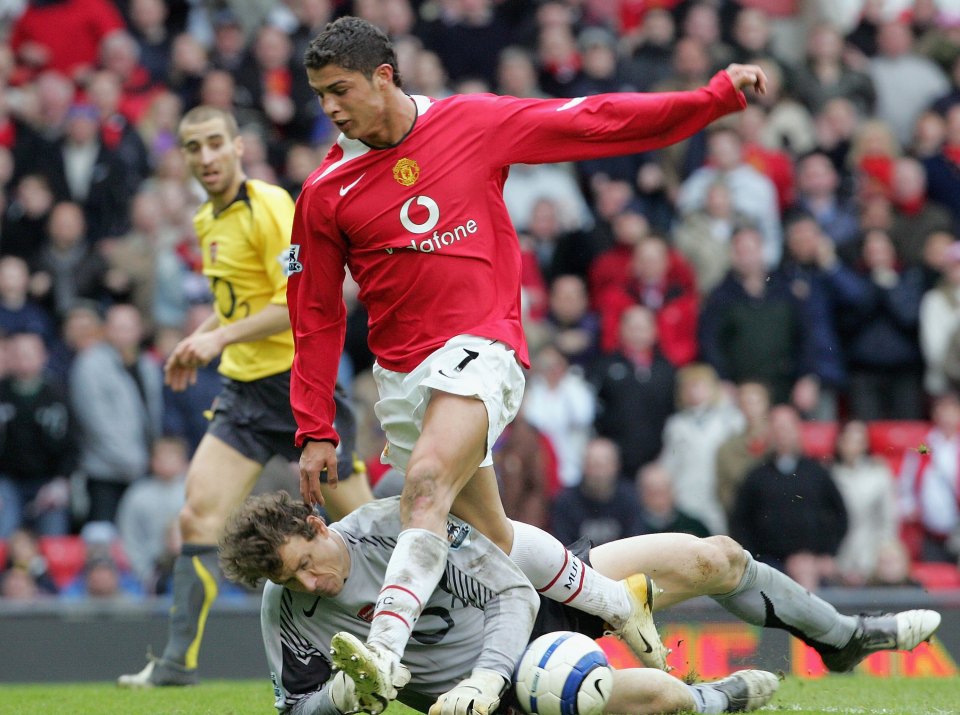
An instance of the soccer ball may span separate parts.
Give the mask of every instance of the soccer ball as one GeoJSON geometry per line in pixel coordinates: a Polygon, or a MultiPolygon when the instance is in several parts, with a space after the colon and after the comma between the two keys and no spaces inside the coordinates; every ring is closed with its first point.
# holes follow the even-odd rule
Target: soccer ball
{"type": "Polygon", "coordinates": [[[565,631],[559,631],[540,636],[528,646],[517,667],[514,680],[517,697],[522,708],[530,715],[601,715],[612,691],[613,674],[603,651],[595,641],[582,634],[565,631]]]}

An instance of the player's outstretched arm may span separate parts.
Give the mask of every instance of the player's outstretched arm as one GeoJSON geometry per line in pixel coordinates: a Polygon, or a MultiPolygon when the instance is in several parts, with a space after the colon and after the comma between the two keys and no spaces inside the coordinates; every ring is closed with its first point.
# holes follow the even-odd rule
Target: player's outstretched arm
{"type": "Polygon", "coordinates": [[[767,79],[762,69],[756,65],[744,65],[735,63],[729,65],[725,70],[734,85],[738,90],[743,91],[749,88],[753,88],[758,95],[765,95],[767,86],[767,79]]]}

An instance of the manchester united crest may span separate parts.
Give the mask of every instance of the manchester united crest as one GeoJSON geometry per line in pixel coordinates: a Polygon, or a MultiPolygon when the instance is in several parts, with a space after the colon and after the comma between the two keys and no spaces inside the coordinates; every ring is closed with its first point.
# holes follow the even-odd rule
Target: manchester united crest
{"type": "Polygon", "coordinates": [[[420,175],[420,168],[418,163],[414,160],[407,158],[402,158],[397,162],[393,168],[393,177],[399,184],[409,187],[416,183],[420,175]]]}

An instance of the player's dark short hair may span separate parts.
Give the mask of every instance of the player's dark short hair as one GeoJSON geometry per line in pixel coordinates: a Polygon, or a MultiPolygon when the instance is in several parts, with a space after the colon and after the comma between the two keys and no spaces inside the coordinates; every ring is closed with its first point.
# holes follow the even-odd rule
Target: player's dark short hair
{"type": "Polygon", "coordinates": [[[372,23],[357,17],[345,16],[327,25],[310,43],[304,55],[304,66],[308,69],[318,70],[328,65],[335,65],[345,69],[359,72],[371,80],[375,70],[385,63],[392,67],[394,84],[398,87],[402,87],[402,82],[393,45],[385,33],[372,23]]]}
{"type": "Polygon", "coordinates": [[[228,137],[232,139],[239,135],[239,128],[236,120],[232,113],[222,109],[206,105],[201,105],[193,108],[184,114],[179,123],[179,127],[181,130],[184,126],[206,122],[215,119],[222,119],[226,128],[228,137]]]}
{"type": "Polygon", "coordinates": [[[314,526],[307,522],[307,517],[314,513],[311,507],[299,500],[295,500],[285,491],[251,496],[229,517],[219,544],[219,563],[227,578],[250,588],[256,588],[263,579],[275,580],[282,571],[283,566],[279,553],[279,548],[292,537],[301,536],[310,541],[317,535],[314,526]]]}

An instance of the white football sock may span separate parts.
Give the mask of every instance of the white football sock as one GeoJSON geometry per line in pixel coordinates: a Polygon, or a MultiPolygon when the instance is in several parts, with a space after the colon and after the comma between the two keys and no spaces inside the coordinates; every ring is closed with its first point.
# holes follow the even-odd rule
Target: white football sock
{"type": "Polygon", "coordinates": [[[631,604],[625,585],[599,573],[576,557],[553,536],[543,530],[525,523],[513,521],[514,537],[510,557],[524,573],[539,593],[551,599],[602,618],[614,628],[619,628],[631,613],[631,604]]]}
{"type": "Polygon", "coordinates": [[[725,694],[710,684],[698,684],[696,685],[686,685],[693,697],[696,704],[696,708],[695,712],[707,715],[715,715],[726,712],[729,705],[729,700],[725,694]]]}
{"type": "Polygon", "coordinates": [[[401,658],[413,628],[421,613],[423,606],[432,594],[444,572],[449,544],[446,539],[424,529],[410,528],[399,533],[396,546],[388,563],[382,588],[376,604],[367,642],[389,651],[401,658]]]}

